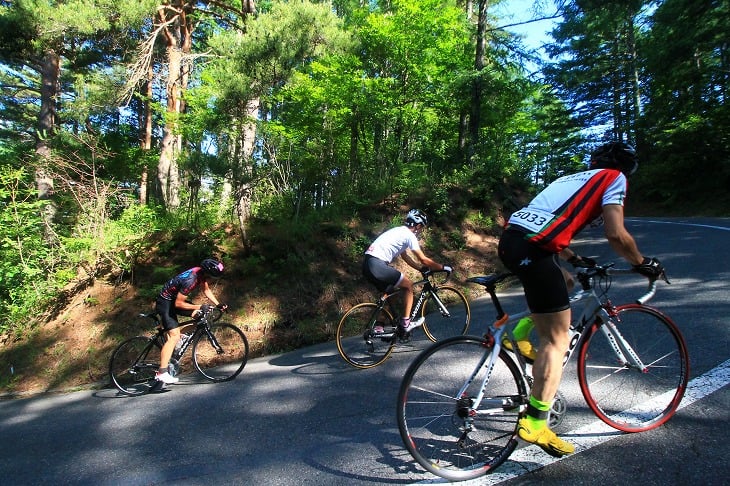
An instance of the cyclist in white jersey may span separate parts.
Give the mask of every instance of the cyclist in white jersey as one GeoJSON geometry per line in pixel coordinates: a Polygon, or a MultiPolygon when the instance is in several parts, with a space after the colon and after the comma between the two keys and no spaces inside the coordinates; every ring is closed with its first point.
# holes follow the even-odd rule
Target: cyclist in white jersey
{"type": "Polygon", "coordinates": [[[548,428],[546,419],[562,377],[562,361],[569,344],[570,309],[568,292],[558,259],[560,253],[576,266],[590,265],[591,261],[574,254],[568,247],[574,235],[596,219],[602,218],[607,239],[614,251],[631,263],[636,271],[650,278],[657,278],[664,269],[656,258],[646,258],[639,250],[634,239],[625,228],[623,208],[627,185],[626,177],[634,172],[638,166],[636,152],[632,146],[621,142],[610,142],[592,152],[589,170],[557,179],[533,199],[527,206],[516,212],[510,217],[499,243],[498,254],[504,265],[520,279],[539,339],[539,344],[533,367],[534,382],[525,416],[518,422],[518,435],[525,441],[536,444],[551,455],[560,456],[574,452],[574,446],[558,437],[548,428]]]}
{"type": "Polygon", "coordinates": [[[444,270],[448,272],[452,271],[451,266],[439,264],[425,255],[417,239],[428,224],[427,215],[418,209],[411,209],[406,216],[404,225],[393,228],[382,233],[369,247],[365,253],[362,265],[363,274],[379,291],[384,293],[396,288],[403,288],[403,315],[399,327],[399,334],[404,335],[422,324],[424,319],[420,318],[412,322],[409,318],[413,303],[413,283],[409,277],[390,265],[399,256],[411,267],[419,271],[425,267],[431,270],[444,270]]]}

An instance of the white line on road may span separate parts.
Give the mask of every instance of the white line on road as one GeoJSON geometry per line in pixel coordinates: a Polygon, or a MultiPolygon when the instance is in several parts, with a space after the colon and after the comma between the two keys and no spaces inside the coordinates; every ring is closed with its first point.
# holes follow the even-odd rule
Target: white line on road
{"type": "Polygon", "coordinates": [[[626,218],[626,221],[645,223],[665,224],[687,226],[715,229],[726,231],[730,231],[730,227],[726,227],[720,226],[710,225],[694,223],[690,223],[678,221],[669,221],[651,220],[632,218],[626,218]]]}
{"type": "MultiPolygon", "coordinates": [[[[559,458],[554,458],[548,455],[536,446],[532,445],[516,450],[504,464],[491,474],[459,483],[464,486],[475,485],[483,486],[497,484],[520,476],[544,467],[564,459],[569,459],[572,455],[559,458]]],[[[715,368],[689,382],[687,389],[678,410],[690,405],[716,391],[730,383],[730,359],[715,368]]],[[[598,420],[560,436],[569,438],[570,442],[575,445],[576,450],[575,454],[579,453],[623,435],[623,433],[598,420]]],[[[441,478],[430,480],[422,481],[417,484],[429,484],[446,483],[447,481],[441,478]]]]}

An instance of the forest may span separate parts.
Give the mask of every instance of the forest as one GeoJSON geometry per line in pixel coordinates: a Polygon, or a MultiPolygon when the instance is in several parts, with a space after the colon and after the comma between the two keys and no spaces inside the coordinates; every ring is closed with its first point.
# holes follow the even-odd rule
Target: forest
{"type": "MultiPolygon", "coordinates": [[[[403,208],[417,204],[429,213],[442,233],[432,234],[436,253],[463,248],[462,225],[493,233],[502,212],[514,209],[514,194],[531,194],[559,176],[582,168],[591,149],[606,140],[621,140],[637,146],[641,169],[630,181],[629,197],[636,213],[659,215],[727,215],[730,204],[730,110],[726,102],[730,73],[730,0],[612,0],[540,0],[530,10],[531,19],[555,18],[550,42],[538,52],[506,28],[512,20],[498,16],[500,0],[329,0],[0,0],[0,334],[18,339],[58,314],[71,297],[98,279],[135,284],[140,295],[150,297],[173,270],[212,254],[228,259],[232,270],[259,278],[258,295],[275,293],[279,283],[294,276],[323,275],[329,250],[323,239],[344,249],[346,259],[356,262],[372,233],[364,228],[397,222],[403,208]],[[318,240],[319,254],[305,242],[318,240]]],[[[295,322],[317,311],[302,305],[301,314],[272,318],[295,322]]]]}

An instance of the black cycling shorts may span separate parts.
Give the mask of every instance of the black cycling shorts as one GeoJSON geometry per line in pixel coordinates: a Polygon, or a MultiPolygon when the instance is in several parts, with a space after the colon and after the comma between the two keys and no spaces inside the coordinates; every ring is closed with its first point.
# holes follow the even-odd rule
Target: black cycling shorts
{"type": "Polygon", "coordinates": [[[570,308],[568,289],[560,266],[558,254],[547,251],[526,240],[525,234],[519,231],[508,229],[503,233],[498,246],[498,255],[506,267],[519,278],[523,286],[528,306],[531,312],[539,314],[559,312],[570,308]]]}
{"type": "Polygon", "coordinates": [[[381,292],[387,292],[398,286],[402,278],[402,273],[389,265],[384,261],[370,255],[365,255],[362,265],[362,272],[366,279],[376,287],[381,292]]]}
{"type": "Polygon", "coordinates": [[[179,327],[179,323],[177,319],[176,309],[173,302],[158,296],[156,300],[156,310],[159,314],[161,318],[163,328],[167,330],[179,327]]]}

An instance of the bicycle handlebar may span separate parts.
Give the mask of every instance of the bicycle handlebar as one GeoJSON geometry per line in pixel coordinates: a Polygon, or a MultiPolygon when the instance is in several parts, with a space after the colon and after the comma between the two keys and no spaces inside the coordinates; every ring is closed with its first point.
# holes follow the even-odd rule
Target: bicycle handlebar
{"type": "Polygon", "coordinates": [[[450,278],[452,274],[452,271],[442,270],[431,270],[426,268],[421,270],[421,274],[424,279],[428,279],[429,277],[434,275],[438,273],[445,273],[447,274],[443,282],[443,283],[447,282],[450,278]]]}
{"type": "MultiPolygon", "coordinates": [[[[194,319],[197,323],[206,318],[209,322],[214,322],[219,320],[223,315],[225,311],[216,306],[210,306],[208,310],[205,315],[199,318],[194,319]]],[[[157,311],[154,311],[149,313],[140,313],[139,317],[149,318],[153,320],[157,325],[161,325],[159,314],[157,311]]],[[[187,323],[191,323],[188,320],[187,323]]]]}
{"type": "MultiPolygon", "coordinates": [[[[635,275],[639,274],[635,270],[627,268],[613,268],[613,262],[579,270],[576,275],[582,286],[586,291],[591,285],[590,281],[594,276],[602,277],[606,277],[614,275],[620,275],[631,274],[635,275]]],[[[656,295],[657,287],[657,283],[660,278],[664,280],[667,284],[671,284],[664,269],[657,278],[649,278],[649,283],[647,293],[636,299],[636,303],[643,305],[656,295]]]]}
{"type": "Polygon", "coordinates": [[[214,322],[218,320],[223,316],[224,310],[216,306],[211,305],[202,317],[195,319],[199,321],[206,320],[210,322],[214,322]]]}

